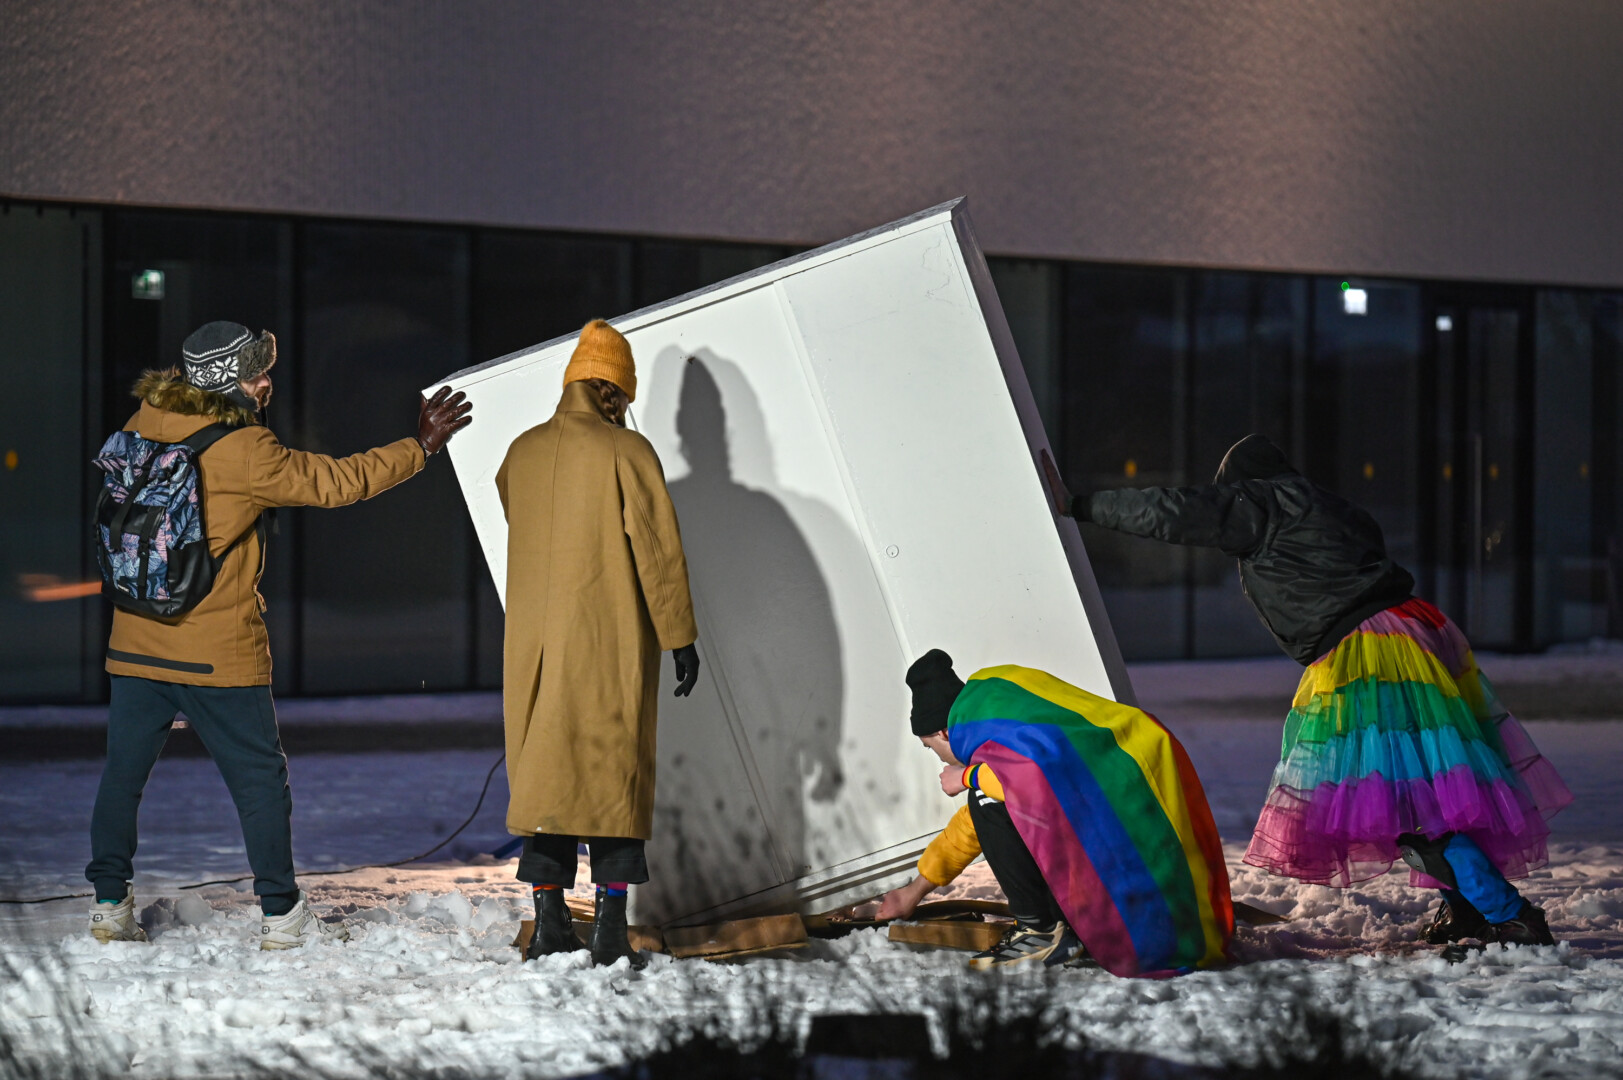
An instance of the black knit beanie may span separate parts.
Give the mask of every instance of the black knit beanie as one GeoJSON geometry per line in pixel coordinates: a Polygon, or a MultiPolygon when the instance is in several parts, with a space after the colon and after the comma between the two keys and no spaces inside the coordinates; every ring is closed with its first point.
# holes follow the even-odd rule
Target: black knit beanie
{"type": "Polygon", "coordinates": [[[953,671],[951,656],[939,649],[932,649],[912,664],[906,675],[906,682],[912,691],[911,728],[916,736],[923,737],[942,731],[947,727],[949,713],[964,684],[953,671]]]}

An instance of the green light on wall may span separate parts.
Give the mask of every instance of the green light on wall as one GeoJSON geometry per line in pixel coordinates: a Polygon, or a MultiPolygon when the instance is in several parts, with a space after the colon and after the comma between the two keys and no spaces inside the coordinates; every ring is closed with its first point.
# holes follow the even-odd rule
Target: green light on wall
{"type": "Polygon", "coordinates": [[[139,300],[163,300],[165,295],[165,276],[162,270],[149,269],[140,271],[133,275],[131,283],[131,297],[139,300]]]}

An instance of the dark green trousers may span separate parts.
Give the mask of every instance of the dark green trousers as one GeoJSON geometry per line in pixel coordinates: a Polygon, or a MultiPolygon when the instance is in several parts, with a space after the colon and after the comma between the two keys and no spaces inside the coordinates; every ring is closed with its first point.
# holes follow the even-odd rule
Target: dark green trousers
{"type": "Polygon", "coordinates": [[[269,687],[205,687],[162,682],[137,677],[112,676],[106,761],[91,818],[92,859],[85,870],[99,900],[121,900],[133,875],[133,861],[137,846],[137,814],[142,793],[178,713],[184,714],[218,767],[237,808],[256,892],[266,915],[285,914],[297,901],[291,841],[291,802],[286,759],[279,736],[269,687]]]}

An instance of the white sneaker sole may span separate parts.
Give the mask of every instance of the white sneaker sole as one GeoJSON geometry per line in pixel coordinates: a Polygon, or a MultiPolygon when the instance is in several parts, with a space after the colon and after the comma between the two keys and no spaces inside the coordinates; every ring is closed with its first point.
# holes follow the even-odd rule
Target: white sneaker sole
{"type": "Polygon", "coordinates": [[[969,968],[974,971],[1005,970],[1034,963],[1040,965],[1050,957],[1064,940],[1062,936],[1046,948],[1009,960],[999,960],[992,958],[975,957],[969,961],[969,968]]]}
{"type": "Polygon", "coordinates": [[[339,932],[331,933],[317,932],[308,937],[297,939],[267,937],[261,939],[259,946],[261,951],[283,951],[300,948],[317,943],[342,943],[351,940],[347,928],[340,928],[339,932]]]}
{"type": "Polygon", "coordinates": [[[138,928],[132,934],[126,934],[115,929],[98,927],[91,930],[92,935],[100,944],[106,944],[117,941],[148,942],[148,937],[144,931],[138,928]]]}

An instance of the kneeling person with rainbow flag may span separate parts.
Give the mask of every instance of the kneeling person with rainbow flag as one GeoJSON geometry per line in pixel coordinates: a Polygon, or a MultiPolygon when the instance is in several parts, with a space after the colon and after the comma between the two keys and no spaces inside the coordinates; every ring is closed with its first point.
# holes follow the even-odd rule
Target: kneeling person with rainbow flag
{"type": "Polygon", "coordinates": [[[928,892],[951,881],[983,853],[1006,896],[1017,922],[994,947],[969,961],[976,970],[1031,964],[1058,965],[1088,957],[1117,976],[1168,976],[1226,961],[1233,930],[1232,903],[1219,837],[1197,775],[1179,741],[1148,713],[1086,692],[1038,670],[1011,665],[987,668],[959,681],[945,651],[925,653],[908,671],[914,734],[946,763],[940,783],[949,797],[968,791],[969,800],[921,856],[915,881],[885,896],[879,918],[906,918],[928,892]]]}

